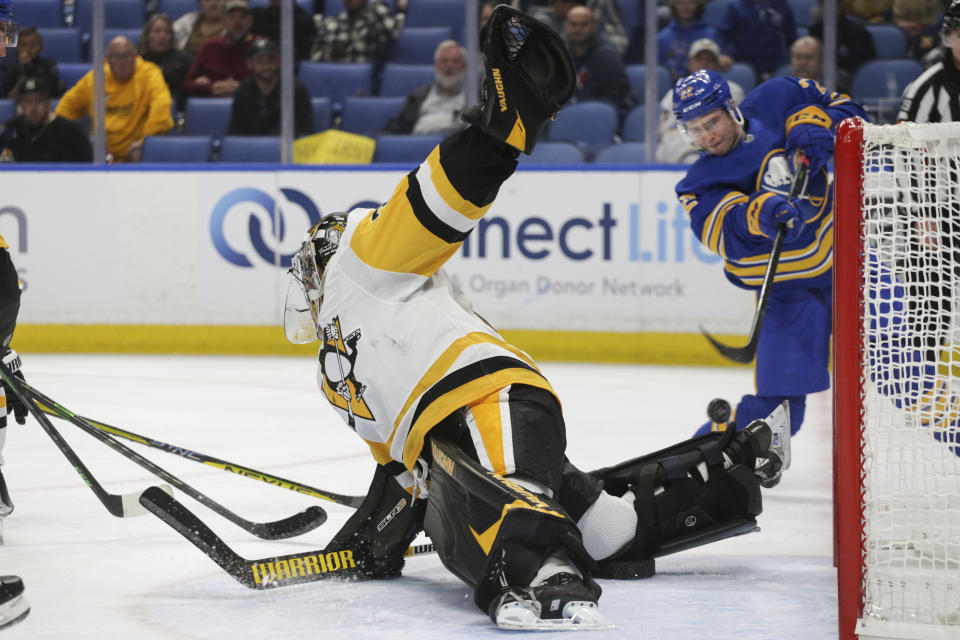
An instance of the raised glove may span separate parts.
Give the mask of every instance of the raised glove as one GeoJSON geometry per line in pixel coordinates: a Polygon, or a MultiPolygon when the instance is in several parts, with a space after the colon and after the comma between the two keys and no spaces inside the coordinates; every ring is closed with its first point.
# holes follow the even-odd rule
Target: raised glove
{"type": "Polygon", "coordinates": [[[786,149],[787,157],[792,160],[796,151],[801,150],[809,160],[809,172],[813,174],[819,171],[829,160],[833,154],[834,148],[834,135],[832,131],[832,119],[818,106],[808,106],[800,109],[788,117],[786,121],[786,149]]]}
{"type": "Polygon", "coordinates": [[[749,200],[747,210],[747,216],[748,228],[751,234],[771,238],[775,236],[781,224],[786,226],[784,242],[789,243],[799,237],[803,230],[805,222],[798,208],[789,201],[781,196],[768,192],[754,194],[749,200]]]}
{"type": "MultiPolygon", "coordinates": [[[[6,396],[7,416],[12,412],[17,423],[23,425],[26,421],[26,417],[28,412],[26,407],[20,400],[18,395],[4,381],[3,388],[6,396]]],[[[16,351],[10,349],[2,356],[2,361],[12,375],[24,381],[24,376],[20,370],[21,362],[19,355],[16,351]]]]}

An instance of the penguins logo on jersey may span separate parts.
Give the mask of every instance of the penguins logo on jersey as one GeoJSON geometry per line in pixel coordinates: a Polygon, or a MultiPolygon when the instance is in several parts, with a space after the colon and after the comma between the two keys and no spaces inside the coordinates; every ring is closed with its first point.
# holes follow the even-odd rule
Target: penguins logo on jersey
{"type": "Polygon", "coordinates": [[[319,357],[323,375],[322,388],[329,402],[347,413],[349,426],[355,429],[355,418],[375,420],[363,397],[366,386],[356,379],[354,369],[355,362],[358,354],[357,345],[361,337],[359,328],[343,338],[339,317],[334,317],[332,321],[323,328],[324,338],[319,357]]]}

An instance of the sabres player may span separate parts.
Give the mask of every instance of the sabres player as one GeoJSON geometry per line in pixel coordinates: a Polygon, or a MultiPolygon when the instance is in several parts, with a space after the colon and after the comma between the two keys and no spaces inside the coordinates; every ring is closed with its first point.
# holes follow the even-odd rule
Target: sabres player
{"type": "MultiPolygon", "coordinates": [[[[831,330],[833,228],[832,189],[826,166],[833,153],[836,127],[845,117],[867,117],[862,107],[847,96],[825,88],[812,80],[781,76],[760,84],[738,105],[732,100],[726,80],[716,72],[703,70],[679,80],[674,87],[674,112],[682,132],[703,152],[675,189],[689,216],[691,229],[703,245],[723,258],[725,276],[738,287],[757,291],[762,283],[774,237],[780,225],[786,225],[784,243],[756,353],[756,392],[742,396],[731,419],[742,426],[766,415],[783,401],[789,401],[792,433],[796,433],[803,421],[806,395],[829,388],[828,362],[831,330]],[[792,202],[787,198],[799,153],[809,161],[807,181],[801,196],[792,202]]],[[[726,429],[727,423],[707,422],[697,434],[726,429]]]]}
{"type": "Polygon", "coordinates": [[[507,342],[475,312],[441,269],[489,208],[515,167],[519,152],[531,152],[544,124],[572,94],[576,78],[562,42],[550,29],[507,6],[497,6],[480,36],[485,66],[483,103],[467,113],[470,127],[445,139],[420,166],[405,176],[384,206],[324,216],[311,230],[293,261],[291,288],[285,311],[286,336],[295,343],[320,340],[318,381],[328,401],[370,448],[377,467],[364,503],[329,543],[328,550],[351,549],[362,575],[396,576],[403,566],[403,552],[419,530],[429,533],[445,566],[474,588],[474,602],[500,626],[510,628],[604,627],[597,605],[600,589],[593,577],[636,577],[653,573],[653,557],[752,530],[761,508],[760,486],[774,484],[789,461],[789,417],[783,408],[739,433],[709,434],[662,451],[590,473],[581,472],[567,460],[564,418],[554,390],[530,356],[507,342]]]}

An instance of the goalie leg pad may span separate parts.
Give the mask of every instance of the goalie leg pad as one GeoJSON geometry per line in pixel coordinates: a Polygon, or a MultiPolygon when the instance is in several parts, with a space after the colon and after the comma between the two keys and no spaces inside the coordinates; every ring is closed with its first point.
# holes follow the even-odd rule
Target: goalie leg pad
{"type": "Polygon", "coordinates": [[[543,127],[571,97],[575,88],[575,73],[571,59],[561,39],[552,29],[522,12],[500,4],[494,10],[480,34],[480,48],[484,59],[483,98],[478,114],[477,109],[469,110],[463,119],[478,124],[484,132],[524,153],[531,154],[543,127]]]}
{"type": "Polygon", "coordinates": [[[636,536],[628,548],[598,566],[597,577],[643,577],[652,573],[652,558],[757,529],[755,517],[763,511],[759,480],[753,472],[754,460],[749,457],[752,450],[761,450],[762,443],[745,445],[757,437],[752,431],[738,434],[730,430],[698,437],[652,454],[592,472],[593,476],[602,481],[607,492],[619,497],[632,492],[638,520],[636,536]],[[640,563],[633,576],[628,576],[630,563],[640,563]],[[730,447],[735,440],[740,444],[730,447]]]}
{"type": "Polygon", "coordinates": [[[403,472],[401,463],[390,463],[398,468],[393,470],[378,464],[364,502],[328,544],[327,549],[352,549],[359,574],[374,578],[394,577],[400,575],[404,562],[404,554],[410,543],[423,528],[423,521],[426,504],[425,500],[414,501],[410,493],[400,485],[397,479],[390,471],[403,472]]]}
{"type": "Polygon", "coordinates": [[[432,434],[429,449],[432,459],[430,467],[430,489],[425,519],[425,529],[432,539],[442,563],[453,573],[475,589],[474,600],[478,607],[485,612],[506,587],[528,587],[547,557],[557,552],[565,553],[585,577],[584,582],[599,596],[599,586],[587,577],[594,564],[583,546],[577,526],[554,499],[534,492],[507,478],[497,476],[468,457],[460,448],[432,434]]]}

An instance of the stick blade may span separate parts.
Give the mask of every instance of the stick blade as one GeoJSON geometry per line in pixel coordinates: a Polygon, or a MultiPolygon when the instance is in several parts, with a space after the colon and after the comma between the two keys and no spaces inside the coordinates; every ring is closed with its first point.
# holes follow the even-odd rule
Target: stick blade
{"type": "MultiPolygon", "coordinates": [[[[134,517],[146,514],[149,511],[142,505],[140,499],[143,493],[128,493],[120,495],[121,499],[122,517],[134,517]]],[[[167,484],[162,484],[158,486],[151,487],[169,495],[172,499],[173,495],[173,490],[171,486],[167,484]]]]}
{"type": "Polygon", "coordinates": [[[701,333],[721,355],[735,362],[747,364],[753,361],[755,354],[756,346],[749,343],[743,347],[732,347],[719,342],[700,324],[699,329],[701,333]]]}

